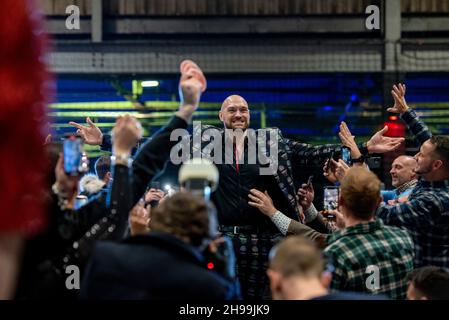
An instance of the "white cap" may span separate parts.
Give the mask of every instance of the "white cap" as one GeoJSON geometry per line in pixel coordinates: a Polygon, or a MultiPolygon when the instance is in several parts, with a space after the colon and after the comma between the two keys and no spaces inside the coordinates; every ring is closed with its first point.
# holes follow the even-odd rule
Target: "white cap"
{"type": "Polygon", "coordinates": [[[195,159],[188,160],[182,165],[179,171],[178,180],[182,186],[186,181],[195,179],[196,180],[204,180],[209,181],[212,192],[216,189],[219,179],[219,173],[217,168],[210,160],[206,159],[198,158],[193,158],[195,159]]]}

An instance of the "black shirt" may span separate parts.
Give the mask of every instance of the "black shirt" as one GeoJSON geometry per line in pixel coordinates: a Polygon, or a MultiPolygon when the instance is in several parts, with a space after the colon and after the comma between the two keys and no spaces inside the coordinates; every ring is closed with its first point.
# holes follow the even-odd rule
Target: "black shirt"
{"type": "Polygon", "coordinates": [[[234,159],[233,164],[217,164],[220,179],[218,187],[212,197],[217,209],[219,224],[227,226],[239,226],[248,225],[257,226],[263,230],[268,230],[277,231],[270,219],[260,212],[260,210],[247,204],[249,200],[248,195],[251,189],[256,189],[262,192],[267,191],[270,196],[273,200],[274,205],[278,210],[291,217],[296,216],[293,210],[289,205],[287,199],[283,194],[278,185],[273,175],[260,175],[259,170],[260,166],[256,158],[256,164],[248,164],[248,149],[245,142],[244,158],[244,162],[238,164],[238,170],[234,159]]]}

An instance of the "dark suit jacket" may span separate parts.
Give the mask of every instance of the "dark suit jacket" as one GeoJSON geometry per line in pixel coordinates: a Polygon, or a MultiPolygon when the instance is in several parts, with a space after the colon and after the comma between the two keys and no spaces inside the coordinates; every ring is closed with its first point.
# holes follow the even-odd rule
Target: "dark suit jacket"
{"type": "Polygon", "coordinates": [[[121,243],[99,242],[96,247],[82,283],[80,295],[81,299],[134,299],[157,300],[213,300],[217,301],[239,298],[238,285],[234,282],[229,281],[214,271],[206,268],[206,262],[200,252],[179,239],[169,234],[160,232],[151,232],[150,234],[128,238],[121,243]]]}

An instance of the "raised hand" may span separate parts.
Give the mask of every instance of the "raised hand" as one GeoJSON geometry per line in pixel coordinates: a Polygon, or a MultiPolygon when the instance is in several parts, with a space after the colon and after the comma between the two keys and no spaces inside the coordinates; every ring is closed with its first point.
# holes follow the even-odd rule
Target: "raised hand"
{"type": "Polygon", "coordinates": [[[338,180],[335,174],[335,168],[332,161],[329,164],[329,160],[326,160],[326,161],[323,167],[323,175],[326,179],[332,183],[336,183],[338,180]]]}
{"type": "Polygon", "coordinates": [[[367,146],[369,153],[384,153],[392,151],[398,148],[405,139],[402,137],[398,138],[388,137],[383,136],[388,130],[388,126],[386,126],[374,134],[367,143],[367,146]]]}
{"type": "Polygon", "coordinates": [[[145,209],[143,201],[139,201],[132,209],[129,214],[129,220],[130,232],[132,236],[136,235],[145,234],[150,231],[149,224],[151,217],[151,212],[149,206],[145,209]]]}
{"type": "Polygon", "coordinates": [[[189,123],[193,114],[193,113],[198,107],[202,91],[203,93],[207,86],[206,79],[203,73],[197,64],[190,60],[184,60],[180,66],[181,76],[179,84],[179,91],[181,103],[177,116],[178,116],[184,119],[189,123]]]}
{"type": "Polygon", "coordinates": [[[77,128],[76,134],[80,136],[84,141],[84,143],[91,145],[101,145],[101,144],[103,140],[103,135],[101,131],[92,121],[88,116],[85,121],[88,123],[88,126],[84,126],[73,121],[69,122],[69,126],[70,125],[77,128]]]}
{"type": "Polygon", "coordinates": [[[116,155],[124,155],[129,156],[133,147],[134,147],[142,136],[142,128],[138,120],[130,115],[126,115],[122,117],[118,117],[115,125],[112,131],[113,149],[113,153],[116,155]]]}
{"type": "Polygon", "coordinates": [[[163,198],[165,197],[165,193],[163,190],[159,189],[151,188],[145,195],[145,202],[148,203],[152,201],[159,201],[163,198]]]}
{"type": "Polygon", "coordinates": [[[257,208],[265,215],[269,216],[270,217],[274,215],[277,211],[278,210],[274,207],[273,202],[271,198],[266,191],[263,193],[260,191],[255,189],[251,189],[249,194],[248,197],[252,200],[248,202],[249,205],[257,208]]]}
{"type": "Polygon", "coordinates": [[[307,210],[311,205],[313,203],[314,197],[314,191],[313,184],[311,183],[309,184],[302,184],[301,188],[299,189],[297,194],[299,198],[299,203],[303,209],[303,210],[307,210]]]}
{"type": "Polygon", "coordinates": [[[74,209],[76,197],[78,193],[78,188],[79,176],[70,176],[65,173],[64,168],[64,158],[62,152],[59,156],[55,169],[56,184],[58,191],[60,197],[66,200],[65,208],[70,209],[74,209]]]}
{"type": "Polygon", "coordinates": [[[350,167],[341,159],[340,158],[338,162],[332,159],[330,160],[334,162],[333,166],[335,169],[334,173],[335,173],[336,178],[341,182],[342,178],[343,179],[350,167]]]}
{"type": "Polygon", "coordinates": [[[397,113],[402,113],[406,112],[409,108],[406,102],[405,98],[406,88],[405,84],[398,83],[400,84],[396,85],[393,85],[393,89],[391,92],[395,102],[393,107],[387,109],[388,112],[397,113]]]}
{"type": "Polygon", "coordinates": [[[356,143],[354,138],[345,122],[341,122],[339,136],[341,141],[343,145],[351,149],[351,158],[356,159],[362,156],[362,155],[356,143]]]}

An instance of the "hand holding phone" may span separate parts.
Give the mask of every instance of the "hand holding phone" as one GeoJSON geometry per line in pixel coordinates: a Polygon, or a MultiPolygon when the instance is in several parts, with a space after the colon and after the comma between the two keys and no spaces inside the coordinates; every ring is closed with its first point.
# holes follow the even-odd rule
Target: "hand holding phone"
{"type": "Polygon", "coordinates": [[[323,206],[324,210],[334,210],[338,208],[339,188],[335,186],[327,186],[329,187],[324,187],[324,195],[323,206]]]}
{"type": "Polygon", "coordinates": [[[64,164],[64,169],[65,173],[71,176],[77,176],[81,173],[88,171],[88,160],[86,155],[84,154],[82,144],[83,144],[81,138],[72,135],[65,139],[63,144],[64,164]]]}

